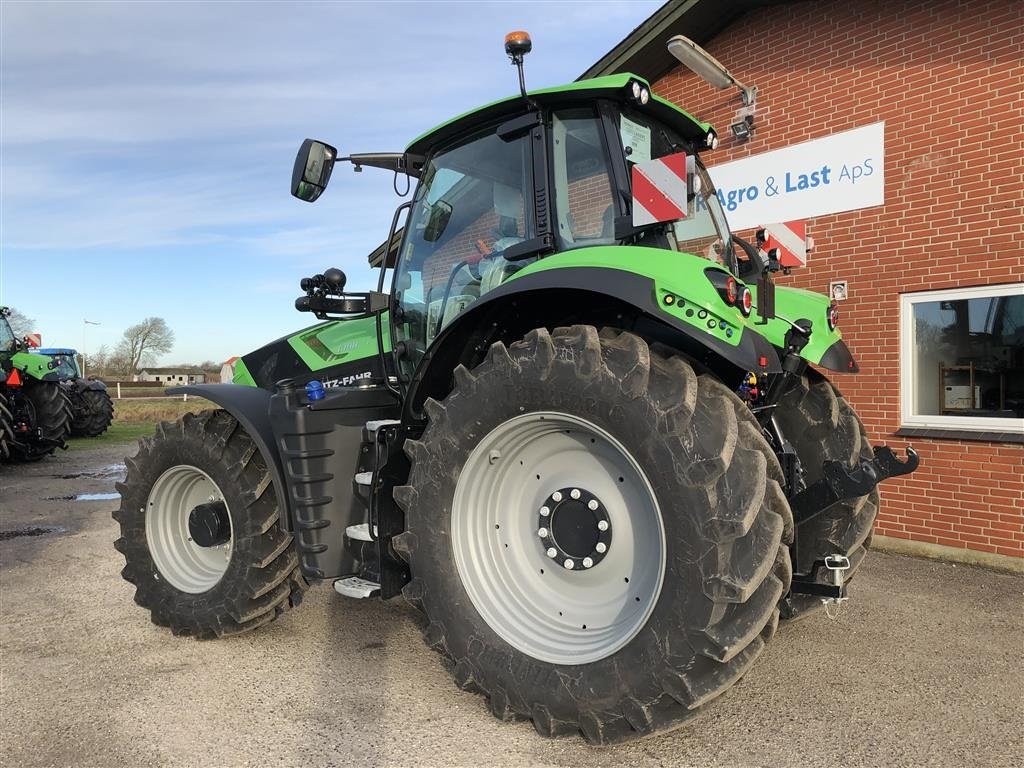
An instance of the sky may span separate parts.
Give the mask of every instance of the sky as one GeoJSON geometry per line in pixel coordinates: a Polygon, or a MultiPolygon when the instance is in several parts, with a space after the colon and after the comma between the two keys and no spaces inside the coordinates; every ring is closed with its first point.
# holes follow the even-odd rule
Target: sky
{"type": "Polygon", "coordinates": [[[296,150],[304,137],[321,138],[344,152],[401,151],[415,136],[456,114],[518,91],[517,77],[502,48],[507,31],[529,30],[535,47],[525,62],[528,88],[571,82],[662,4],[645,0],[566,2],[289,2],[1,2],[0,9],[0,301],[34,318],[45,346],[114,347],[126,327],[149,316],[164,317],[178,338],[163,364],[227,359],[316,322],[292,308],[300,278],[336,265],[347,273],[351,291],[376,287],[365,256],[385,239],[398,199],[387,171],[338,166],[325,194],[312,206],[289,196],[290,173],[296,150]]]}

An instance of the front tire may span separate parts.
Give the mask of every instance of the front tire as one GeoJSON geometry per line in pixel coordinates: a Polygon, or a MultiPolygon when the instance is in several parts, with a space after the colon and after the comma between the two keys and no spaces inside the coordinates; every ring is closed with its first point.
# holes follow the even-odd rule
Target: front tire
{"type": "Polygon", "coordinates": [[[70,395],[74,419],[71,424],[71,435],[75,437],[96,437],[104,433],[109,427],[112,422],[114,413],[114,406],[111,398],[106,390],[87,389],[70,395]]]}
{"type": "Polygon", "coordinates": [[[271,477],[255,443],[235,418],[222,409],[187,415],[175,423],[161,422],[154,437],[142,439],[137,456],[126,459],[126,481],[117,485],[123,504],[112,516],[120,525],[121,536],[114,544],[127,560],[121,576],[136,587],[135,602],[150,611],[153,623],[170,628],[174,634],[209,639],[250,631],[275,619],[300,601],[307,584],[301,575],[292,536],[278,526],[280,513],[271,477]],[[216,542],[201,541],[189,523],[198,507],[223,503],[221,526],[216,542]]]}
{"type": "Polygon", "coordinates": [[[619,742],[678,726],[728,689],[750,668],[777,626],[779,600],[789,587],[792,516],[780,486],[781,471],[748,409],[719,380],[696,373],[681,357],[658,357],[638,335],[583,326],[536,330],[508,348],[498,342],[475,370],[456,369],[456,387],[443,404],[427,400],[428,425],[421,440],[405,442],[412,462],[409,485],[396,489],[395,500],[405,509],[407,531],[394,541],[413,574],[403,594],[426,614],[425,641],[449,659],[458,686],[487,696],[492,713],[501,719],[530,718],[539,733],[548,736],[579,732],[595,745],[619,742]],[[603,561],[579,568],[579,550],[570,568],[560,545],[539,535],[538,520],[550,519],[554,530],[561,506],[543,516],[555,493],[580,489],[572,519],[587,520],[584,501],[597,501],[596,514],[606,509],[610,536],[603,561]]]}
{"type": "MultiPolygon", "coordinates": [[[[814,374],[803,376],[780,400],[776,413],[783,433],[795,449],[804,471],[804,482],[809,485],[822,478],[824,460],[838,460],[853,468],[861,459],[872,459],[874,454],[863,424],[857,414],[837,389],[824,377],[814,374]]],[[[872,527],[879,508],[879,492],[877,486],[865,496],[836,503],[800,528],[797,538],[795,572],[812,575],[818,582],[831,583],[830,574],[823,567],[813,565],[830,554],[846,555],[850,561],[849,579],[860,566],[870,545],[872,527]]],[[[782,604],[782,617],[786,619],[800,618],[823,607],[821,598],[793,593],[782,604]]]]}

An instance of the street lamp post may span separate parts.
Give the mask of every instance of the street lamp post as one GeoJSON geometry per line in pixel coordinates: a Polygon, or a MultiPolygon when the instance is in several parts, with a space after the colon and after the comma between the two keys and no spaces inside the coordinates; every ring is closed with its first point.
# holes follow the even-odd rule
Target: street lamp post
{"type": "Polygon", "coordinates": [[[82,369],[81,374],[83,378],[86,378],[86,330],[88,325],[100,325],[101,323],[97,321],[90,321],[83,318],[83,338],[81,354],[82,360],[82,369]]]}

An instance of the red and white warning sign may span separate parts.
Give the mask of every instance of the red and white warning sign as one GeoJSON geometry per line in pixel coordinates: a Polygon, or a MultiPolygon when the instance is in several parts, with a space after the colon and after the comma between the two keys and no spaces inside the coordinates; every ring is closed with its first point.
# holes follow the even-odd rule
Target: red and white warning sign
{"type": "Polygon", "coordinates": [[[686,153],[677,153],[635,164],[632,168],[632,220],[634,227],[686,218],[688,205],[688,175],[693,173],[686,153]]]}
{"type": "Polygon", "coordinates": [[[762,249],[766,252],[776,247],[779,251],[779,263],[784,267],[800,267],[806,264],[809,248],[805,220],[788,222],[766,225],[764,229],[765,242],[762,249]]]}
{"type": "Polygon", "coordinates": [[[41,334],[37,333],[30,333],[25,336],[25,341],[28,346],[34,348],[38,348],[42,346],[41,334]]]}

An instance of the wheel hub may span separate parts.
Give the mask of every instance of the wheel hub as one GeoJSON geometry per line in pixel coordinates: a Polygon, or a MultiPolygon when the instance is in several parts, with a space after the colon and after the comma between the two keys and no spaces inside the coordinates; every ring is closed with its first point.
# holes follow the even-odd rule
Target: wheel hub
{"type": "Polygon", "coordinates": [[[188,521],[189,534],[194,542],[201,547],[211,547],[223,545],[229,541],[231,533],[230,523],[226,506],[222,500],[198,505],[192,509],[188,521]]]}
{"type": "Polygon", "coordinates": [[[640,465],[627,448],[607,430],[581,417],[561,412],[527,412],[500,423],[480,439],[462,467],[452,503],[452,547],[460,580],[478,614],[504,641],[533,658],[555,664],[580,665],[608,657],[627,644],[644,627],[658,600],[666,567],[665,535],[657,498],[640,465]]]}
{"type": "Polygon", "coordinates": [[[232,560],[233,534],[230,512],[222,491],[206,472],[192,465],[176,465],[167,469],[153,484],[145,508],[145,528],[147,545],[159,578],[163,579],[182,592],[193,594],[206,592],[218,584],[226,573],[232,560]]]}
{"type": "Polygon", "coordinates": [[[555,491],[545,499],[544,504],[539,510],[537,534],[547,556],[571,572],[591,569],[607,555],[611,543],[612,533],[611,522],[604,506],[598,497],[586,489],[566,487],[555,491]]]}

